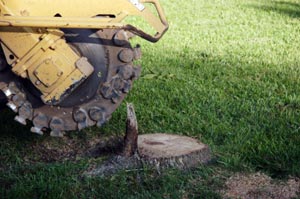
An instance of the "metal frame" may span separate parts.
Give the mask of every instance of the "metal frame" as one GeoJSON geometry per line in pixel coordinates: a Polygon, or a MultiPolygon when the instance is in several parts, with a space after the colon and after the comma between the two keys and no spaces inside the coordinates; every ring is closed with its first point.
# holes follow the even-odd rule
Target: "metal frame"
{"type": "Polygon", "coordinates": [[[43,28],[86,28],[91,29],[114,28],[127,30],[149,41],[154,42],[158,41],[168,29],[168,24],[162,8],[157,0],[89,0],[85,1],[79,0],[2,0],[0,3],[0,27],[20,27],[43,28]],[[125,25],[120,22],[129,16],[139,16],[144,19],[157,31],[155,35],[151,35],[136,27],[130,24],[125,25]],[[153,4],[156,8],[157,16],[154,15],[143,3],[153,4]],[[58,15],[61,17],[54,17],[58,15]]]}
{"type": "Polygon", "coordinates": [[[123,29],[131,32],[151,42],[156,42],[161,38],[168,28],[168,24],[166,18],[158,0],[51,0],[0,0],[0,43],[2,47],[7,61],[12,67],[12,71],[16,74],[24,78],[28,78],[42,94],[41,98],[46,104],[57,105],[93,73],[93,67],[88,60],[77,54],[66,42],[64,38],[64,34],[59,28],[100,29],[123,29]],[[154,28],[156,34],[152,35],[130,24],[123,24],[122,21],[131,16],[138,16],[145,20],[148,24],[154,28]],[[146,3],[154,5],[156,12],[155,14],[148,8],[144,4],[146,3]]]}

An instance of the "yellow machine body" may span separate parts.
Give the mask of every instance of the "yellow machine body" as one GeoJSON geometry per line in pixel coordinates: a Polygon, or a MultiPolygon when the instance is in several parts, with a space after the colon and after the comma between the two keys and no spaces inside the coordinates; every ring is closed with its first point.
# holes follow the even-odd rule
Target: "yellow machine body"
{"type": "Polygon", "coordinates": [[[97,29],[117,28],[129,31],[141,37],[153,42],[159,40],[168,28],[167,22],[161,7],[157,0],[88,0],[84,1],[80,0],[0,0],[0,41],[7,61],[12,67],[12,71],[16,74],[24,78],[28,78],[32,83],[42,94],[41,99],[47,104],[55,105],[59,103],[93,73],[93,68],[88,59],[79,55],[64,39],[64,32],[59,29],[64,28],[97,29]],[[155,35],[149,34],[130,24],[123,24],[122,21],[129,16],[138,16],[142,18],[157,31],[155,35]],[[148,3],[155,5],[157,13],[154,13],[143,4],[148,3]]]}

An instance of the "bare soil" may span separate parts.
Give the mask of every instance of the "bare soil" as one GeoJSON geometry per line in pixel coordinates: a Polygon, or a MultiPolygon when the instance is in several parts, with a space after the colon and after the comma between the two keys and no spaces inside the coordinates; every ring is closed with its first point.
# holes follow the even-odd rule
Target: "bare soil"
{"type": "MultiPolygon", "coordinates": [[[[31,154],[24,157],[30,162],[53,162],[69,160],[76,160],[82,158],[86,158],[99,157],[103,155],[120,154],[123,144],[123,137],[118,137],[108,137],[104,138],[102,137],[84,140],[78,139],[74,139],[67,137],[61,139],[51,140],[46,139],[46,140],[30,145],[31,154]]],[[[223,198],[242,199],[293,199],[300,198],[300,178],[291,177],[285,180],[273,179],[265,174],[257,172],[259,173],[235,173],[226,180],[224,187],[220,192],[223,198]]],[[[116,156],[117,160],[116,162],[124,162],[120,156],[116,156]]],[[[103,165],[106,166],[104,170],[106,169],[107,165],[103,165]]],[[[110,167],[108,170],[112,170],[110,167]]]]}
{"type": "Polygon", "coordinates": [[[254,173],[250,174],[236,173],[227,180],[225,184],[225,189],[221,191],[224,198],[241,199],[289,199],[296,198],[300,197],[300,179],[291,177],[287,180],[283,181],[284,180],[275,180],[268,176],[264,174],[260,173],[254,173]]]}
{"type": "Polygon", "coordinates": [[[99,137],[101,136],[90,139],[85,139],[87,140],[65,137],[59,139],[53,138],[45,139],[44,141],[35,143],[30,146],[31,154],[26,155],[26,159],[31,162],[53,162],[69,160],[76,160],[82,158],[87,158],[103,156],[114,153],[119,153],[122,148],[123,142],[123,138],[118,136],[106,137],[99,137]]]}

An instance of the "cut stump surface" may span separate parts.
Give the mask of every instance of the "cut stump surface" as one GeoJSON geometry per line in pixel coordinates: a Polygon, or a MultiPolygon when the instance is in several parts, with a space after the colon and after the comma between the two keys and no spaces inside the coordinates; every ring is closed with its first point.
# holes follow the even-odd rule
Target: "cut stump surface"
{"type": "Polygon", "coordinates": [[[142,160],[143,161],[161,167],[169,167],[188,168],[192,167],[199,166],[199,164],[204,164],[208,163],[211,159],[211,153],[209,147],[195,139],[186,136],[182,136],[171,134],[166,134],[159,133],[155,134],[147,134],[138,136],[138,153],[142,160]]]}

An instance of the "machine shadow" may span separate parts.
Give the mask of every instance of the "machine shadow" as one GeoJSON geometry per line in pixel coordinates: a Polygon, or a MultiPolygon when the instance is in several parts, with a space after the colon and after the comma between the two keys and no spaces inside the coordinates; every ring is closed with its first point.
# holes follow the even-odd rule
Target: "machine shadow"
{"type": "Polygon", "coordinates": [[[263,10],[267,12],[276,12],[283,15],[286,15],[292,18],[300,18],[300,3],[288,2],[281,1],[275,2],[270,2],[268,6],[267,4],[264,5],[250,5],[250,7],[253,7],[258,9],[263,10]]]}

